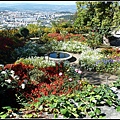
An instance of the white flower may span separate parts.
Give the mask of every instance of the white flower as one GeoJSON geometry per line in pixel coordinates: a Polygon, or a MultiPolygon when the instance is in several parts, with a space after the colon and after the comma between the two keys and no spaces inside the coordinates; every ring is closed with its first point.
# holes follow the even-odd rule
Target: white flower
{"type": "Polygon", "coordinates": [[[67,49],[66,48],[66,46],[63,46],[63,50],[67,49]]]}
{"type": "Polygon", "coordinates": [[[14,78],[14,74],[11,74],[11,77],[14,78]]]}
{"type": "Polygon", "coordinates": [[[72,81],[72,78],[69,78],[69,81],[72,81]]]}
{"type": "Polygon", "coordinates": [[[19,80],[19,76],[17,75],[16,74],[13,78],[17,80],[19,80]]]}
{"type": "Polygon", "coordinates": [[[11,80],[9,79],[7,80],[4,81],[10,83],[11,83],[11,80]]]}
{"type": "Polygon", "coordinates": [[[9,72],[11,73],[11,77],[14,77],[14,73],[16,73],[12,70],[9,72]]]}
{"type": "Polygon", "coordinates": [[[13,70],[9,71],[13,74],[15,73],[13,70]]]}
{"type": "Polygon", "coordinates": [[[2,71],[1,74],[6,74],[6,71],[2,71]]]}
{"type": "Polygon", "coordinates": [[[25,84],[23,82],[21,85],[22,89],[26,88],[25,87],[25,84]]]}
{"type": "Polygon", "coordinates": [[[60,71],[59,76],[62,76],[62,72],[61,73],[60,71]]]}

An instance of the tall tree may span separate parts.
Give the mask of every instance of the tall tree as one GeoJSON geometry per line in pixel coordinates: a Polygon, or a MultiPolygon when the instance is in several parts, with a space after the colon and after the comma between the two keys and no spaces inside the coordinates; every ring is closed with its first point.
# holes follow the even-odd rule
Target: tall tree
{"type": "Polygon", "coordinates": [[[120,2],[116,1],[117,2],[107,1],[102,2],[96,1],[98,2],[92,1],[83,1],[85,2],[78,1],[77,3],[76,1],[77,11],[77,15],[76,19],[74,23],[75,27],[93,27],[91,28],[95,27],[97,28],[99,27],[101,29],[105,29],[118,26],[120,25],[120,2]]]}
{"type": "Polygon", "coordinates": [[[23,27],[19,29],[20,36],[21,34],[24,38],[26,41],[26,38],[29,34],[29,30],[27,28],[23,27]]]}

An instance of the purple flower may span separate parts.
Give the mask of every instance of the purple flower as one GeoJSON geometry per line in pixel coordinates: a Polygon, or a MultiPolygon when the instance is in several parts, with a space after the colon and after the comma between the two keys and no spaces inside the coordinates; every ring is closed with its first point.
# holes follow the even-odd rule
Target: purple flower
{"type": "Polygon", "coordinates": [[[109,62],[112,63],[114,62],[113,59],[109,59],[109,62]]]}
{"type": "Polygon", "coordinates": [[[98,65],[101,61],[99,59],[97,62],[96,60],[96,65],[98,65]]]}

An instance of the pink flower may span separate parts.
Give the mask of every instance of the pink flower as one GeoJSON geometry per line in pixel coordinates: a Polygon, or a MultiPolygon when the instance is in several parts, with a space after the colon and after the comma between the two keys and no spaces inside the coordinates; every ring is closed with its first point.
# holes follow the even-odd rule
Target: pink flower
{"type": "Polygon", "coordinates": [[[80,70],[76,69],[74,70],[77,72],[80,70]]]}
{"type": "Polygon", "coordinates": [[[76,72],[80,74],[82,73],[82,71],[78,69],[75,69],[76,72]]]}
{"type": "Polygon", "coordinates": [[[79,70],[78,73],[81,74],[82,72],[83,71],[79,70]]]}

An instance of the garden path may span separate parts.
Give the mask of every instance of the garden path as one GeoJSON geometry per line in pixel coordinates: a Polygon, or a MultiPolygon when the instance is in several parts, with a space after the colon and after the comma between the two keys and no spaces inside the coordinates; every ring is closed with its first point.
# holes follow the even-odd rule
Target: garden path
{"type": "MultiPolygon", "coordinates": [[[[93,84],[97,85],[100,84],[109,84],[117,80],[118,78],[118,76],[114,75],[112,75],[104,73],[93,72],[84,70],[85,71],[81,71],[83,72],[82,77],[83,77],[87,78],[90,83],[93,84]]],[[[79,66],[79,62],[80,54],[71,54],[74,56],[69,60],[70,62],[70,64],[76,66],[77,68],[81,67],[79,66]]]]}

